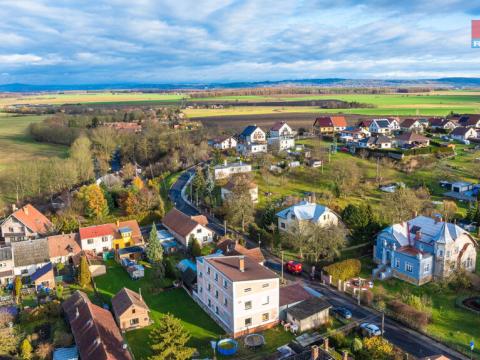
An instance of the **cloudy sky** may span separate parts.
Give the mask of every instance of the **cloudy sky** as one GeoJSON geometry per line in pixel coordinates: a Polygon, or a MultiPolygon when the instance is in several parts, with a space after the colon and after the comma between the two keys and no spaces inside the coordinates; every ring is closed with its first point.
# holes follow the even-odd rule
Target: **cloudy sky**
{"type": "Polygon", "coordinates": [[[352,78],[423,78],[451,76],[480,76],[480,49],[470,48],[470,25],[472,19],[480,19],[480,2],[471,0],[462,1],[452,0],[421,1],[411,0],[375,0],[362,2],[351,0],[99,0],[92,1],[55,0],[0,0],[0,84],[19,82],[31,84],[82,84],[132,82],[154,83],[219,81],[224,82],[337,77],[352,78]]]}

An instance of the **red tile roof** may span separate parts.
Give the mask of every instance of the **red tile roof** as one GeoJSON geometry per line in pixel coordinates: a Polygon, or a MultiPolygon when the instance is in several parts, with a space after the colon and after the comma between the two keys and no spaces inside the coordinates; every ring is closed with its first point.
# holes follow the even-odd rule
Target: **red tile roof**
{"type": "Polygon", "coordinates": [[[62,305],[69,321],[76,344],[82,359],[108,360],[132,360],[132,356],[127,350],[123,348],[124,342],[121,334],[110,311],[91,303],[86,294],[77,290],[71,297],[64,301],[62,305]]]}
{"type": "Polygon", "coordinates": [[[43,215],[43,214],[30,204],[28,204],[23,207],[15,211],[11,216],[15,217],[19,221],[32,231],[41,234],[46,234],[51,230],[53,226],[49,219],[43,215]]]}
{"type": "Polygon", "coordinates": [[[400,127],[405,128],[409,128],[413,126],[417,121],[416,119],[408,118],[410,119],[406,119],[401,123],[400,127]]]}
{"type": "Polygon", "coordinates": [[[114,236],[116,231],[115,226],[114,224],[105,224],[101,225],[98,225],[80,228],[79,232],[80,236],[80,240],[88,239],[110,235],[114,236]]]}
{"type": "Polygon", "coordinates": [[[208,222],[204,216],[203,218],[197,217],[190,217],[177,209],[173,208],[165,215],[162,221],[164,225],[181,236],[186,237],[199,224],[204,226],[206,225],[205,220],[208,222]]]}
{"type": "Polygon", "coordinates": [[[346,120],[344,116],[332,116],[331,119],[332,122],[335,127],[347,127],[347,123],[346,120]]]}
{"type": "Polygon", "coordinates": [[[316,119],[313,126],[316,127],[347,127],[347,123],[345,117],[343,116],[327,116],[325,117],[320,117],[316,119]]]}
{"type": "Polygon", "coordinates": [[[297,283],[287,286],[281,287],[279,291],[279,306],[284,306],[292,304],[303,301],[308,299],[313,298],[313,295],[306,291],[304,287],[297,283]]]}
{"type": "Polygon", "coordinates": [[[263,253],[259,247],[248,249],[241,245],[237,242],[233,240],[229,239],[225,239],[217,244],[216,248],[222,251],[223,254],[228,256],[235,255],[242,255],[247,256],[254,260],[255,262],[259,263],[263,263],[265,260],[263,253]]]}

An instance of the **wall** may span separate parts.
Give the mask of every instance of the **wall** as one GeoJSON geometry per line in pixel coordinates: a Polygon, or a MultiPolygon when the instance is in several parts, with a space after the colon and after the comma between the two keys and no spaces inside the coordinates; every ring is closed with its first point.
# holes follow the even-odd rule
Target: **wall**
{"type": "Polygon", "coordinates": [[[127,310],[120,316],[116,317],[117,323],[121,330],[129,330],[133,329],[140,328],[150,325],[150,320],[149,316],[148,311],[142,308],[136,308],[132,306],[127,310]],[[131,325],[129,321],[133,319],[138,319],[139,323],[135,325],[131,325]],[[133,314],[133,309],[135,311],[133,314]]]}
{"type": "Polygon", "coordinates": [[[105,251],[110,251],[112,248],[113,236],[110,235],[106,236],[107,240],[108,241],[102,241],[102,237],[98,237],[92,238],[93,242],[92,244],[88,244],[88,240],[91,240],[89,239],[83,239],[81,240],[81,244],[82,250],[93,250],[97,253],[101,253],[105,251]],[[104,251],[104,247],[109,249],[104,251]]]}

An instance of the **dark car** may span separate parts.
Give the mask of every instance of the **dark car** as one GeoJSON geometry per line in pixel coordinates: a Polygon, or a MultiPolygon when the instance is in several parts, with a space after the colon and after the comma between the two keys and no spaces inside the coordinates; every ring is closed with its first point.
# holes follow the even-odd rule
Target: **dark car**
{"type": "Polygon", "coordinates": [[[346,319],[350,319],[352,316],[352,314],[350,310],[344,307],[335,307],[337,308],[333,308],[332,311],[335,314],[337,314],[342,317],[346,319]]]}

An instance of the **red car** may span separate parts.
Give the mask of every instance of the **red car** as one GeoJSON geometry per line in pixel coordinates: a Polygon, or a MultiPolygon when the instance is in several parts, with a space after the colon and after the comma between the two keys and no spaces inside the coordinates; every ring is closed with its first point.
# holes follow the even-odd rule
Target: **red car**
{"type": "Polygon", "coordinates": [[[291,273],[296,275],[301,274],[302,270],[302,263],[295,261],[291,260],[286,263],[286,270],[291,273]]]}

